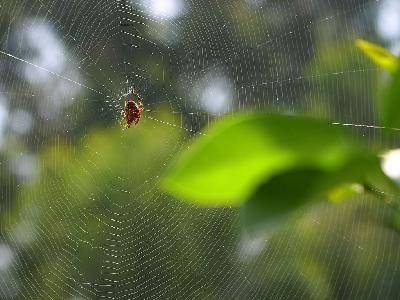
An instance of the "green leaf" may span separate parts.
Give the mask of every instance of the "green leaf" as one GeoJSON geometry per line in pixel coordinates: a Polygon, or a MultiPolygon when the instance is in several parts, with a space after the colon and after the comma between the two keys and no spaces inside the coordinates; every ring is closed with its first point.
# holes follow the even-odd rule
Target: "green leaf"
{"type": "MultiPolygon", "coordinates": [[[[366,182],[370,170],[374,169],[379,165],[379,161],[371,156],[360,155],[355,157],[340,168],[334,170],[312,169],[296,169],[277,175],[264,183],[243,206],[243,218],[245,227],[249,233],[253,233],[259,230],[273,230],[289,217],[294,210],[315,200],[327,198],[333,189],[342,188],[352,182],[366,182]]],[[[355,194],[349,194],[347,190],[346,196],[351,196],[355,194]]]]}
{"type": "Polygon", "coordinates": [[[308,200],[314,197],[321,192],[321,181],[327,175],[322,170],[304,169],[302,170],[293,170],[276,176],[259,187],[255,193],[251,197],[243,206],[242,211],[242,217],[245,228],[248,233],[252,234],[260,230],[271,232],[287,220],[293,211],[308,202],[308,200]]]}
{"type": "Polygon", "coordinates": [[[203,136],[196,140],[181,157],[163,180],[163,186],[171,194],[197,204],[209,206],[230,206],[243,204],[242,213],[244,224],[249,233],[253,233],[260,229],[274,229],[288,218],[291,212],[316,200],[329,198],[340,202],[345,197],[351,197],[357,192],[367,191],[386,196],[399,196],[399,188],[382,172],[378,157],[357,144],[341,128],[320,120],[295,116],[256,114],[242,115],[231,118],[226,118],[220,121],[203,136]],[[359,189],[355,191],[352,187],[357,182],[359,189]]]}
{"type": "Polygon", "coordinates": [[[387,127],[394,128],[400,128],[400,69],[392,76],[384,93],[383,98],[380,103],[380,112],[382,124],[387,127]]]}
{"type": "Polygon", "coordinates": [[[390,52],[384,48],[376,44],[367,41],[362,39],[356,39],[356,46],[363,51],[365,55],[369,57],[375,64],[388,71],[392,73],[396,72],[398,69],[399,62],[397,57],[390,52]]]}
{"type": "Polygon", "coordinates": [[[324,121],[293,116],[258,114],[240,115],[217,122],[216,126],[194,142],[189,151],[185,152],[164,179],[162,184],[166,190],[175,196],[198,204],[210,206],[223,206],[240,205],[249,198],[258,187],[276,175],[299,169],[313,169],[322,172],[331,172],[342,168],[358,154],[358,149],[340,127],[332,125],[324,121]]]}

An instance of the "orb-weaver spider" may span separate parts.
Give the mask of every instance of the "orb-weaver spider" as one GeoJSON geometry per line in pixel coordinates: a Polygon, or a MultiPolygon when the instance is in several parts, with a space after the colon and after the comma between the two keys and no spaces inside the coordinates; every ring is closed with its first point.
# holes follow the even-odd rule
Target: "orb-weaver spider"
{"type": "Polygon", "coordinates": [[[141,114],[144,110],[144,106],[142,102],[142,97],[137,93],[134,92],[132,93],[138,97],[138,103],[137,103],[132,99],[125,98],[125,101],[124,108],[121,112],[121,115],[126,122],[125,128],[130,128],[130,127],[133,122],[136,126],[140,120],[141,114]]]}

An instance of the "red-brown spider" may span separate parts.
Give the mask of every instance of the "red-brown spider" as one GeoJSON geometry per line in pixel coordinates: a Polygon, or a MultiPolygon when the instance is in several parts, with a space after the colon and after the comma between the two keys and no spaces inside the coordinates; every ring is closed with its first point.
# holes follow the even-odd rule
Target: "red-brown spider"
{"type": "Polygon", "coordinates": [[[144,106],[142,102],[142,97],[139,95],[135,93],[139,99],[138,103],[131,99],[126,98],[124,108],[121,112],[121,116],[125,119],[126,123],[125,127],[130,129],[130,127],[133,122],[136,126],[140,120],[141,114],[144,110],[144,106]]]}

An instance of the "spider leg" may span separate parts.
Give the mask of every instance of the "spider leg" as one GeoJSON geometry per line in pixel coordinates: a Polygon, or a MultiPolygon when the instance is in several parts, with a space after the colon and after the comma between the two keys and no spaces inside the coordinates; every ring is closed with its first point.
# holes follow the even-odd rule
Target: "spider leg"
{"type": "Polygon", "coordinates": [[[139,115],[135,121],[135,125],[137,125],[140,119],[140,117],[139,115]]]}
{"type": "Polygon", "coordinates": [[[142,102],[140,100],[137,106],[139,113],[139,114],[143,112],[144,110],[144,106],[142,102]]]}

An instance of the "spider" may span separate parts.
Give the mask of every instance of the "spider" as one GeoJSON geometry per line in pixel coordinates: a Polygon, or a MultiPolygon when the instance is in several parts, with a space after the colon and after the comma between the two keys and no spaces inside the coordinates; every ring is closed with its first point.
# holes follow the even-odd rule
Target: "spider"
{"type": "Polygon", "coordinates": [[[135,93],[135,95],[137,95],[139,100],[137,104],[134,100],[131,100],[126,98],[124,106],[124,108],[121,112],[121,116],[125,119],[126,123],[125,128],[130,128],[130,127],[133,122],[136,126],[140,120],[141,114],[144,110],[144,106],[142,102],[142,97],[139,95],[135,93]]]}

